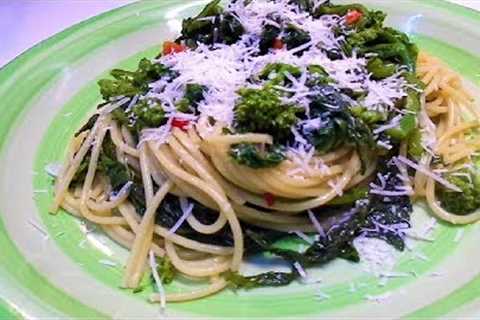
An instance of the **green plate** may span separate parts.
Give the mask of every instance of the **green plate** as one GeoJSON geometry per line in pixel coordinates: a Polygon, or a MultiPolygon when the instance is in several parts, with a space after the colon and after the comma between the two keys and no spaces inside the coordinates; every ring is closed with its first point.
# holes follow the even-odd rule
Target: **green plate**
{"type": "MultiPolygon", "coordinates": [[[[148,287],[142,292],[134,294],[118,288],[127,252],[100,233],[63,212],[54,217],[46,211],[52,198],[52,181],[44,170],[45,164],[62,160],[69,139],[100,99],[95,82],[114,67],[132,68],[142,56],[153,57],[159,50],[162,41],[174,38],[181,25],[181,19],[197,12],[207,2],[180,0],[139,2],[107,13],[81,23],[39,44],[0,70],[0,314],[0,318],[90,318],[160,318],[158,306],[145,301],[152,289],[148,287]]],[[[203,300],[179,304],[168,304],[165,318],[296,318],[397,318],[480,317],[480,252],[478,248],[480,232],[476,224],[462,229],[439,223],[433,232],[434,242],[412,241],[410,250],[398,254],[398,261],[390,272],[390,278],[383,280],[364,270],[371,265],[337,261],[325,267],[309,271],[311,279],[322,279],[317,283],[296,283],[284,288],[234,292],[229,290],[203,300]]],[[[441,57],[474,85],[479,83],[480,61],[480,13],[438,0],[406,1],[368,0],[363,3],[389,12],[389,23],[411,34],[421,48],[441,57]]],[[[425,207],[417,204],[414,215],[414,229],[420,231],[432,221],[425,207]]],[[[273,267],[261,258],[244,264],[244,272],[254,272],[273,267]]],[[[183,290],[193,285],[179,280],[166,289],[173,291],[183,290]]]]}

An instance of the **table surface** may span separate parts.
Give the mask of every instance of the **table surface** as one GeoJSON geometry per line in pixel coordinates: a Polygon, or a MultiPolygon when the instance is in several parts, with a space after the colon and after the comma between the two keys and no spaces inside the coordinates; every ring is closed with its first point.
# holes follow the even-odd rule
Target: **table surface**
{"type": "MultiPolygon", "coordinates": [[[[0,30],[8,30],[8,32],[0,32],[0,67],[37,43],[65,29],[74,24],[106,11],[134,2],[136,0],[0,0],[0,30]],[[67,16],[64,12],[68,12],[67,16]]],[[[463,5],[480,11],[480,0],[448,0],[448,1],[463,5]]]]}

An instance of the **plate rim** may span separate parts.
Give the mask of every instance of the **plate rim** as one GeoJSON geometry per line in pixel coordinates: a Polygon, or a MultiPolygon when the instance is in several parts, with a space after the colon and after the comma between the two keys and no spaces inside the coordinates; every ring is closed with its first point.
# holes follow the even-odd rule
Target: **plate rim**
{"type": "MultiPolygon", "coordinates": [[[[17,68],[45,52],[53,46],[61,41],[91,25],[118,14],[132,10],[136,7],[143,7],[148,1],[144,0],[121,6],[81,21],[39,42],[17,55],[16,57],[0,67],[0,79],[8,79],[15,75],[17,68]]],[[[448,2],[444,0],[423,0],[422,4],[436,9],[447,10],[457,16],[472,19],[480,25],[480,11],[475,10],[461,5],[448,2]]],[[[21,310],[18,310],[10,304],[6,300],[0,299],[0,315],[4,314],[10,318],[21,318],[21,310]]],[[[0,156],[3,155],[11,131],[15,126],[14,122],[5,128],[5,134],[0,137],[0,156]]],[[[470,283],[455,290],[445,297],[435,302],[435,304],[448,299],[475,281],[480,283],[480,275],[472,279],[470,283]]],[[[20,253],[14,242],[11,242],[11,249],[15,250],[26,264],[30,264],[20,253]]],[[[167,6],[179,0],[163,0],[161,4],[167,6]]],[[[6,229],[0,214],[0,229],[6,229]]],[[[465,305],[474,299],[470,299],[457,306],[458,307],[465,305]]],[[[27,111],[24,105],[17,109],[22,112],[27,111]]],[[[10,239],[7,233],[5,236],[9,241],[10,239]]],[[[42,279],[44,275],[39,274],[42,279]]]]}

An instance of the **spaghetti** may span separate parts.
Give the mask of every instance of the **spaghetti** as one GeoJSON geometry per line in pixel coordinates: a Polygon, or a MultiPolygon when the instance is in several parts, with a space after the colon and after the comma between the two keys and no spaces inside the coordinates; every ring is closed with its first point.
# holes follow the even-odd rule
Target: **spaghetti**
{"type": "MultiPolygon", "coordinates": [[[[240,277],[237,273],[246,253],[268,251],[285,258],[299,268],[321,263],[345,253],[354,237],[364,235],[384,238],[388,229],[401,238],[404,221],[388,225],[382,210],[389,207],[389,202],[401,203],[408,217],[411,197],[425,197],[435,215],[449,222],[463,224],[480,220],[480,213],[461,215],[448,212],[436,198],[436,183],[449,192],[463,191],[437,172],[450,172],[470,163],[480,145],[472,136],[479,125],[480,114],[458,75],[437,59],[423,52],[416,58],[416,48],[396,30],[384,28],[377,41],[394,33],[386,45],[404,46],[411,56],[403,54],[388,56],[376,46],[359,42],[352,33],[382,26],[383,14],[360,6],[309,5],[305,7],[293,1],[278,0],[265,3],[234,1],[222,10],[214,0],[198,17],[186,20],[181,39],[164,44],[164,55],[153,62],[143,59],[136,72],[113,70],[114,80],[101,80],[100,85],[105,102],[71,142],[63,169],[56,180],[52,213],[60,208],[99,225],[113,239],[130,250],[122,285],[126,288],[136,288],[144,275],[145,265],[149,264],[160,292],[151,297],[152,302],[193,300],[218,292],[240,277]],[[155,257],[166,259],[183,277],[210,282],[204,289],[164,295],[155,257]],[[307,252],[295,256],[272,248],[270,242],[293,233],[318,233],[318,239],[307,252]],[[376,209],[375,201],[382,202],[383,209],[376,209]],[[255,233],[264,232],[261,239],[255,233]]],[[[284,276],[285,282],[274,283],[272,274],[241,279],[251,286],[287,284],[299,273],[292,268],[292,274],[275,274],[277,280],[284,276]]]]}

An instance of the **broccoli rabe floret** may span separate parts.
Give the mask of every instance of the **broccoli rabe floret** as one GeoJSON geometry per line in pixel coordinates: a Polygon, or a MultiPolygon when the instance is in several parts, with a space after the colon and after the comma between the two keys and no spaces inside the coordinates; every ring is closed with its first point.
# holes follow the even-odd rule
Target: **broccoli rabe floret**
{"type": "Polygon", "coordinates": [[[121,124],[139,133],[142,129],[147,128],[156,128],[162,125],[166,122],[165,112],[162,107],[158,104],[154,103],[150,104],[145,100],[140,102],[130,109],[116,108],[112,113],[113,118],[121,124]]]}
{"type": "Polygon", "coordinates": [[[271,63],[266,66],[259,75],[260,79],[269,80],[269,86],[283,84],[287,79],[288,74],[294,77],[298,77],[301,75],[301,71],[299,67],[293,65],[282,63],[271,63]]]}
{"type": "Polygon", "coordinates": [[[185,88],[185,93],[183,98],[178,102],[176,106],[178,111],[186,113],[192,108],[196,108],[198,105],[198,103],[204,99],[204,92],[206,91],[206,87],[202,85],[198,84],[187,84],[185,88]]]}
{"type": "Polygon", "coordinates": [[[244,88],[239,90],[240,99],[235,108],[235,121],[234,128],[240,132],[247,132],[264,133],[272,135],[275,140],[282,140],[286,138],[290,135],[291,129],[298,121],[297,114],[300,109],[292,105],[283,104],[278,93],[273,90],[267,88],[261,89],[244,88]]]}
{"type": "Polygon", "coordinates": [[[144,57],[140,62],[136,71],[129,71],[118,69],[111,70],[111,76],[115,79],[103,79],[99,81],[100,91],[104,99],[107,100],[112,97],[121,96],[128,96],[130,97],[139,94],[145,93],[148,89],[148,84],[158,79],[169,72],[168,68],[161,64],[153,63],[144,57]]]}
{"type": "MultiPolygon", "coordinates": [[[[467,168],[448,174],[446,178],[449,182],[455,185],[463,191],[461,192],[457,192],[446,189],[442,187],[439,188],[438,195],[440,202],[443,208],[450,212],[461,215],[469,214],[480,208],[480,168],[473,163],[472,168],[467,168]]],[[[478,160],[476,164],[480,164],[478,160]]]]}

